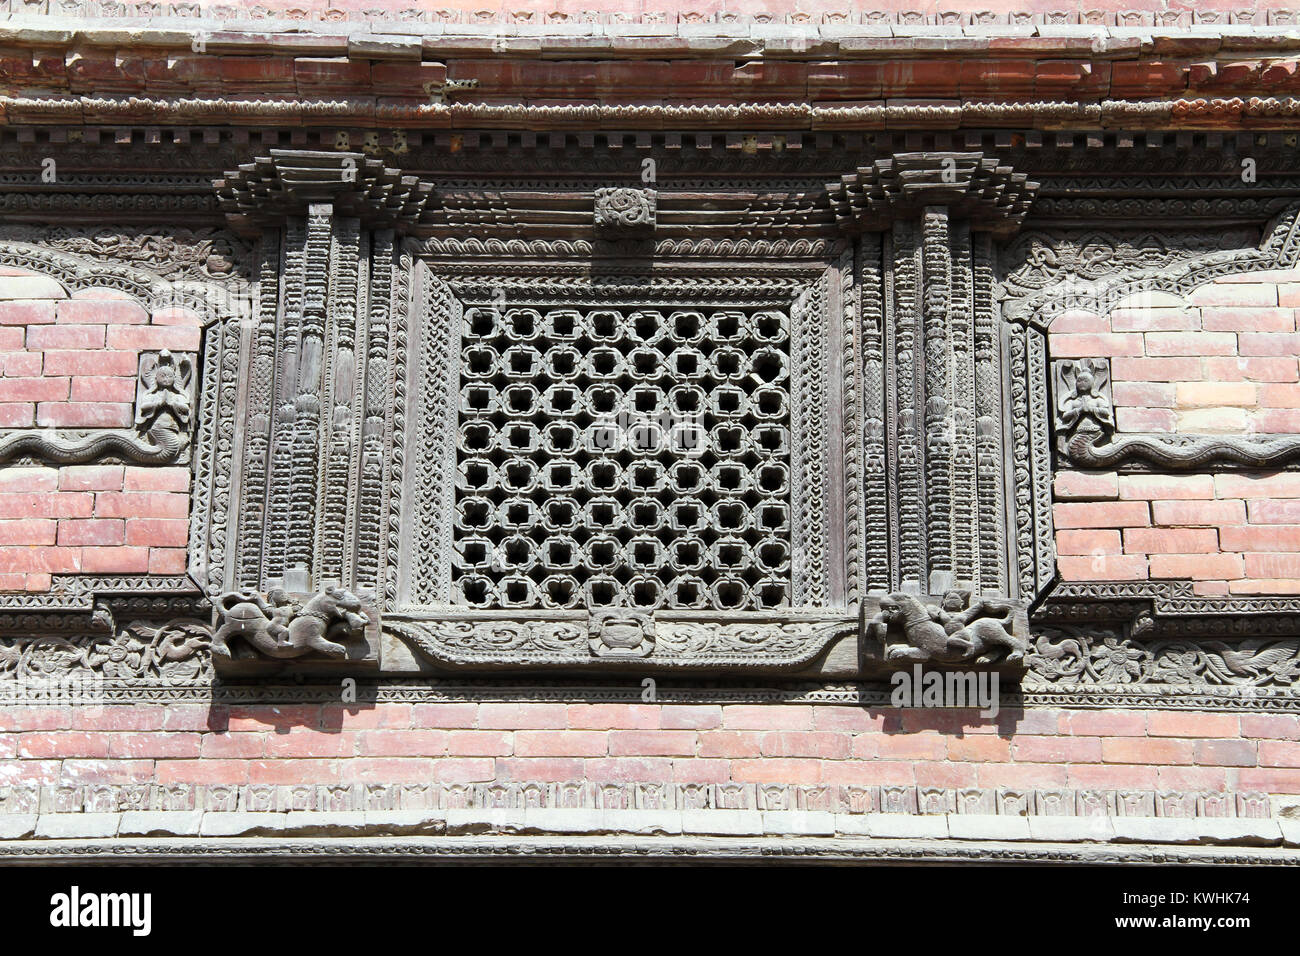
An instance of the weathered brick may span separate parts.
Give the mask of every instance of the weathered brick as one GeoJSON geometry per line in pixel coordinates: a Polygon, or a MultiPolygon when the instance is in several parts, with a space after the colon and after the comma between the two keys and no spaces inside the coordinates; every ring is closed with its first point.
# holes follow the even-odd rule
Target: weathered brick
{"type": "Polygon", "coordinates": [[[188,521],[184,519],[140,518],[132,518],[125,522],[125,543],[131,545],[158,547],[184,547],[188,539],[188,521]]]}
{"type": "Polygon", "coordinates": [[[82,549],[81,570],[86,573],[148,573],[148,548],[122,547],[86,547],[82,549]]]}
{"type": "Polygon", "coordinates": [[[1177,429],[1182,432],[1195,433],[1200,432],[1220,434],[1235,434],[1246,430],[1251,416],[1247,409],[1234,407],[1208,407],[1177,412],[1177,429]]]}
{"type": "MultiPolygon", "coordinates": [[[[587,779],[597,783],[604,782],[660,781],[669,779],[672,769],[672,759],[667,757],[609,757],[605,758],[589,758],[581,761],[578,775],[566,779],[587,779]]],[[[817,760],[806,763],[818,764],[817,760]]],[[[766,761],[757,761],[754,763],[766,763],[766,761]]],[[[778,775],[777,782],[781,779],[778,775]]]]}
{"type": "Polygon", "coordinates": [[[433,704],[416,704],[411,709],[410,726],[418,728],[470,728],[475,726],[479,704],[471,703],[435,703],[433,704]]]}
{"type": "Polygon", "coordinates": [[[671,704],[659,707],[659,727],[663,729],[682,729],[705,730],[721,727],[722,719],[721,705],[712,704],[695,705],[681,704],[671,704]]]}
{"type": "Polygon", "coordinates": [[[1058,569],[1064,579],[1074,581],[1143,580],[1149,577],[1148,562],[1145,555],[1109,555],[1095,554],[1087,557],[1062,555],[1057,560],[1058,569]]]}
{"type": "Polygon", "coordinates": [[[1112,360],[1112,373],[1115,381],[1176,382],[1203,379],[1202,368],[1202,359],[1198,357],[1179,357],[1141,358],[1117,357],[1112,360]]]}
{"type": "MultiPolygon", "coordinates": [[[[55,323],[55,307],[53,302],[16,300],[18,301],[0,301],[0,325],[31,327],[55,323]]],[[[0,292],[3,292],[3,279],[0,277],[0,292]]]]}
{"type": "Polygon", "coordinates": [[[540,731],[519,730],[514,735],[514,754],[520,757],[603,757],[611,752],[607,733],[602,730],[566,730],[540,731]]]}
{"type": "Polygon", "coordinates": [[[1238,335],[1238,351],[1243,356],[1278,357],[1300,355],[1300,333],[1270,332],[1243,332],[1238,335]]]}
{"type": "Polygon", "coordinates": [[[1145,736],[1147,732],[1147,714],[1140,711],[1072,711],[1063,715],[1062,724],[1064,732],[1079,736],[1118,737],[1145,736]]]}
{"type": "Polygon", "coordinates": [[[569,704],[566,711],[567,726],[571,728],[584,729],[653,729],[659,726],[660,708],[653,705],[625,704],[569,704]]]}
{"type": "Polygon", "coordinates": [[[95,350],[60,350],[44,352],[44,373],[48,376],[132,376],[138,373],[138,354],[134,351],[99,349],[95,350]]]}
{"type": "Polygon", "coordinates": [[[479,708],[477,729],[563,729],[567,726],[566,706],[560,703],[484,703],[479,708]]]}
{"type": "Polygon", "coordinates": [[[1097,763],[1101,761],[1101,738],[1058,736],[1041,737],[1028,735],[1014,737],[1011,750],[1013,758],[1017,761],[1041,763],[1097,763]]]}
{"type": "Polygon", "coordinates": [[[188,468],[172,467],[153,467],[127,466],[124,471],[123,482],[123,491],[164,491],[185,492],[189,490],[190,475],[188,468]]]}
{"type": "MultiPolygon", "coordinates": [[[[1245,502],[1250,523],[1255,524],[1287,524],[1300,525],[1300,499],[1286,499],[1276,500],[1264,499],[1245,502]]],[[[1236,521],[1235,524],[1244,524],[1244,521],[1236,521]]]]}
{"type": "Polygon", "coordinates": [[[74,403],[70,402],[42,402],[37,404],[37,425],[43,427],[89,428],[125,428],[131,425],[133,414],[132,406],[128,404],[97,402],[74,403]]]}
{"type": "Polygon", "coordinates": [[[37,325],[28,330],[26,340],[27,348],[34,350],[61,349],[96,349],[103,348],[105,344],[105,327],[101,325],[37,325]]]}
{"type": "Polygon", "coordinates": [[[1192,304],[1200,306],[1226,306],[1230,307],[1277,306],[1277,285],[1262,282],[1246,283],[1222,283],[1216,282],[1199,287],[1190,295],[1189,300],[1192,304]]]}
{"type": "Polygon", "coordinates": [[[124,543],[124,522],[119,519],[64,519],[58,523],[58,544],[64,546],[90,545],[99,546],[120,545],[124,543]]]}
{"type": "Polygon", "coordinates": [[[1146,526],[1150,524],[1150,512],[1147,503],[1142,501],[1110,502],[1074,502],[1056,503],[1053,511],[1056,528],[1117,528],[1146,526]]]}
{"type": "Polygon", "coordinates": [[[1148,732],[1151,736],[1162,737],[1237,737],[1240,731],[1240,720],[1236,714],[1205,713],[1169,711],[1153,711],[1148,717],[1148,732]]]}
{"type": "Polygon", "coordinates": [[[844,734],[822,731],[788,731],[763,734],[760,741],[760,750],[764,756],[779,757],[814,757],[825,760],[844,759],[850,757],[851,747],[851,739],[844,734]]]}
{"type": "Polygon", "coordinates": [[[1152,499],[1212,499],[1214,495],[1213,475],[1135,475],[1120,475],[1118,482],[1118,498],[1135,500],[1152,499]]]}
{"type": "Polygon", "coordinates": [[[1252,767],[1257,765],[1257,744],[1252,740],[1202,740],[1195,743],[1195,763],[1200,764],[1222,766],[1252,767]]]}
{"type": "Polygon", "coordinates": [[[785,704],[777,706],[763,705],[736,704],[723,707],[723,727],[730,730],[812,730],[812,708],[806,705],[796,704],[785,704]]]}
{"type": "Polygon", "coordinates": [[[76,298],[57,303],[57,321],[61,324],[137,325],[148,323],[148,314],[143,307],[134,301],[122,299],[85,299],[76,298]]]}
{"type": "MultiPolygon", "coordinates": [[[[1300,578],[1300,554],[1290,551],[1280,553],[1248,553],[1244,555],[1245,575],[1250,578],[1265,579],[1300,578]]],[[[1297,589],[1294,584],[1289,587],[1284,587],[1280,581],[1273,581],[1273,589],[1279,592],[1293,592],[1297,589]]],[[[1234,589],[1234,593],[1239,593],[1238,589],[1234,589]]],[[[1264,585],[1263,580],[1257,584],[1264,585]]]]}
{"type": "Polygon", "coordinates": [[[1244,572],[1244,565],[1240,555],[1232,554],[1151,554],[1149,560],[1151,578],[1227,579],[1240,577],[1244,572]]]}
{"type": "Polygon", "coordinates": [[[1150,765],[1157,763],[1192,763],[1192,741],[1168,739],[1164,737],[1113,737],[1113,739],[1101,740],[1101,761],[1107,763],[1146,763],[1150,765]]]}
{"type": "Polygon", "coordinates": [[[1214,526],[1245,523],[1246,505],[1243,500],[1227,500],[1205,501],[1179,500],[1175,501],[1155,501],[1151,503],[1154,524],[1165,526],[1188,526],[1203,525],[1214,526]]]}
{"type": "Polygon", "coordinates": [[[1276,740],[1263,740],[1258,743],[1258,764],[1262,767],[1277,767],[1300,768],[1300,742],[1276,740]]]}
{"type": "Polygon", "coordinates": [[[94,510],[97,517],[150,518],[185,518],[188,514],[188,495],[158,492],[102,492],[95,495],[94,510]]]}
{"type": "Polygon", "coordinates": [[[199,757],[201,736],[196,733],[146,733],[109,734],[110,753],[115,758],[158,759],[167,758],[190,758],[199,757]]]}
{"type": "Polygon", "coordinates": [[[1176,384],[1176,405],[1187,408],[1214,406],[1254,406],[1258,399],[1256,386],[1249,382],[1191,382],[1176,384]]]}
{"type": "Polygon", "coordinates": [[[460,730],[449,732],[447,740],[447,752],[449,756],[508,756],[514,752],[514,735],[507,731],[484,731],[460,730]]]}
{"type": "Polygon", "coordinates": [[[1214,381],[1233,381],[1242,380],[1263,383],[1292,383],[1300,381],[1300,361],[1293,357],[1252,357],[1240,356],[1232,358],[1205,358],[1204,363],[1205,378],[1214,381]]]}
{"type": "MultiPolygon", "coordinates": [[[[1236,355],[1238,351],[1237,334],[1225,332],[1148,332],[1143,335],[1145,342],[1145,354],[1152,357],[1169,356],[1225,356],[1236,355]]],[[[1242,348],[1242,354],[1250,354],[1246,350],[1242,348]]],[[[1139,352],[1130,354],[1144,354],[1139,352]]]]}
{"type": "Polygon", "coordinates": [[[0,378],[0,402],[40,402],[63,401],[68,398],[70,389],[69,379],[65,377],[50,376],[37,378],[17,377],[0,378]]]}
{"type": "Polygon", "coordinates": [[[90,517],[93,505],[92,494],[76,492],[38,493],[14,493],[0,493],[0,518],[26,518],[31,517],[64,518],[90,517]]]}
{"type": "Polygon", "coordinates": [[[104,402],[130,405],[134,403],[137,389],[137,379],[125,377],[79,376],[71,379],[69,398],[70,402],[104,402]]]}
{"type": "Polygon", "coordinates": [[[1122,432],[1172,432],[1178,427],[1178,418],[1173,409],[1166,407],[1127,407],[1120,406],[1115,409],[1117,429],[1122,432]]]}
{"type": "Polygon", "coordinates": [[[65,491],[117,491],[121,489],[123,477],[123,465],[84,465],[82,466],[66,466],[58,470],[58,487],[65,491]]]}
{"type": "Polygon", "coordinates": [[[1235,307],[1206,307],[1201,310],[1203,328],[1208,331],[1254,332],[1295,332],[1296,326],[1293,309],[1287,308],[1255,308],[1235,307]]]}
{"type": "Polygon", "coordinates": [[[1145,308],[1115,308],[1110,315],[1111,328],[1116,332],[1177,331],[1194,331],[1201,327],[1197,310],[1174,307],[1161,306],[1145,308]]]}
{"type": "Polygon", "coordinates": [[[181,352],[197,352],[201,337],[201,329],[187,326],[123,325],[107,327],[106,346],[110,349],[158,350],[165,349],[181,352]]]}
{"type": "Polygon", "coordinates": [[[762,731],[704,731],[699,734],[699,757],[756,758],[761,756],[762,731]]]}
{"type": "Polygon", "coordinates": [[[35,405],[31,403],[20,403],[0,402],[0,427],[7,428],[25,428],[33,426],[35,422],[35,405]]]}
{"type": "Polygon", "coordinates": [[[1118,494],[1118,475],[1114,472],[1084,472],[1061,470],[1054,475],[1053,490],[1056,498],[1074,500],[1103,500],[1116,498],[1118,494]]]}
{"type": "Polygon", "coordinates": [[[1124,551],[1132,553],[1146,553],[1193,554],[1217,552],[1219,547],[1218,536],[1215,530],[1206,528],[1175,529],[1171,528],[1129,528],[1124,530],[1124,551]]]}
{"type": "Polygon", "coordinates": [[[1081,530],[1062,530],[1056,534],[1056,545],[1058,554],[1074,556],[1096,554],[1119,554],[1122,549],[1120,531],[1105,529],[1083,529],[1081,530]]]}
{"type": "Polygon", "coordinates": [[[1176,398],[1176,386],[1170,383],[1134,382],[1114,382],[1112,389],[1112,398],[1115,406],[1136,407],[1155,407],[1174,406],[1176,398]]]}
{"type": "Polygon", "coordinates": [[[1259,405],[1266,407],[1293,408],[1300,407],[1300,384],[1285,383],[1285,384],[1272,383],[1259,386],[1259,405]]]}
{"type": "Polygon", "coordinates": [[[688,730],[612,730],[608,734],[609,756],[690,756],[696,753],[696,732],[688,730]]]}
{"type": "Polygon", "coordinates": [[[58,281],[50,277],[33,273],[22,275],[0,276],[0,299],[9,300],[42,299],[66,299],[66,293],[58,281]]]}
{"type": "MultiPolygon", "coordinates": [[[[1145,354],[1142,334],[1113,332],[1100,334],[1052,334],[1051,345],[1053,355],[1060,358],[1075,357],[1139,357],[1145,354]]],[[[1201,352],[1165,353],[1166,354],[1207,354],[1201,352]]]]}
{"type": "Polygon", "coordinates": [[[56,522],[48,518],[0,519],[0,545],[8,546],[23,545],[51,545],[55,544],[56,522]]]}
{"type": "Polygon", "coordinates": [[[202,735],[200,756],[208,760],[216,760],[234,758],[250,759],[265,756],[265,735],[258,733],[209,733],[202,735]]]}
{"type": "Polygon", "coordinates": [[[952,737],[947,740],[948,760],[966,762],[1009,762],[1011,755],[1011,740],[993,735],[972,735],[967,737],[952,737]]]}
{"type": "Polygon", "coordinates": [[[1220,529],[1220,540],[1224,549],[1232,551],[1269,551],[1300,552],[1300,525],[1279,525],[1261,526],[1226,526],[1220,529]]]}

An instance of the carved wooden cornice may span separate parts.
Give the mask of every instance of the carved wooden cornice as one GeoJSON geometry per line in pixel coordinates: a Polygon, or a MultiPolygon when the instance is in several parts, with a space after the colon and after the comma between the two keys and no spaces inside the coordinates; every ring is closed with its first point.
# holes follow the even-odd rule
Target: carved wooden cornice
{"type": "Polygon", "coordinates": [[[871,167],[863,167],[826,186],[837,224],[852,229],[884,228],[899,218],[918,216],[927,206],[945,206],[953,217],[971,219],[974,228],[990,231],[999,236],[1013,235],[1029,211],[1039,184],[1029,180],[1027,175],[978,152],[951,153],[946,152],[902,153],[876,160],[871,167]]]}
{"type": "Polygon", "coordinates": [[[333,153],[273,149],[267,157],[259,158],[214,182],[219,201],[233,228],[242,232],[256,234],[259,227],[282,224],[289,216],[305,216],[312,204],[333,204],[335,214],[359,219],[366,228],[394,228],[405,230],[418,221],[432,189],[429,184],[386,167],[382,161],[357,153],[333,153]]]}
{"type": "Polygon", "coordinates": [[[446,103],[362,95],[323,97],[309,95],[261,96],[241,90],[239,96],[89,96],[67,95],[0,96],[0,118],[9,125],[63,123],[72,125],[165,124],[253,124],[361,128],[550,130],[615,126],[629,130],[675,127],[689,130],[743,128],[767,130],[902,129],[942,129],[1017,126],[1047,130],[1067,125],[1085,129],[1126,128],[1208,130],[1241,128],[1286,130],[1300,114],[1300,99],[1294,95],[1143,99],[1041,99],[1028,102],[994,102],[953,91],[948,102],[920,104],[873,103],[854,105],[743,101],[725,105],[529,105],[525,103],[446,103]]]}

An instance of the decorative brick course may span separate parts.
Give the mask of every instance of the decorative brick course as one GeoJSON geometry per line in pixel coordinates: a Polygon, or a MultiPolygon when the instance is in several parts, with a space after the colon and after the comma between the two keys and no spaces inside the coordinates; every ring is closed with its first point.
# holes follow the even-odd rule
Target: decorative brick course
{"type": "Polygon", "coordinates": [[[1193,712],[1006,710],[990,721],[969,710],[917,711],[814,705],[590,705],[483,703],[420,705],[383,703],[359,708],[311,705],[187,708],[195,719],[179,724],[180,709],[150,705],[83,707],[0,707],[0,744],[15,753],[0,771],[0,788],[22,782],[92,785],[128,781],[173,784],[317,784],[535,781],[677,782],[1017,788],[1253,790],[1300,795],[1300,730],[1294,717],[1193,712]],[[685,723],[717,724],[729,729],[684,727],[685,723]]]}

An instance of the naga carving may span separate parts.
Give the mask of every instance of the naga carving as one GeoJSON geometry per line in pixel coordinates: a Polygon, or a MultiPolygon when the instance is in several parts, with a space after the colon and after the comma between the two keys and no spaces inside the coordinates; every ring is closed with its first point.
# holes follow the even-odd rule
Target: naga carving
{"type": "Polygon", "coordinates": [[[194,362],[189,355],[176,356],[166,350],[146,352],[141,355],[133,430],[112,430],[69,436],[44,429],[31,429],[0,435],[0,463],[23,456],[58,464],[80,464],[108,457],[117,457],[139,464],[169,464],[182,461],[184,452],[188,449],[193,418],[194,362]]]}
{"type": "Polygon", "coordinates": [[[233,660],[240,651],[239,645],[232,649],[229,642],[237,637],[247,652],[275,659],[293,659],[314,652],[329,658],[345,658],[349,650],[347,645],[359,639],[370,620],[357,596],[344,589],[327,586],[323,591],[298,603],[282,588],[272,588],[265,597],[251,590],[230,591],[220,596],[215,603],[217,626],[210,645],[215,658],[233,660]]]}
{"type": "Polygon", "coordinates": [[[1091,468],[1110,468],[1141,463],[1155,468],[1189,470],[1228,465],[1252,468],[1283,467],[1300,460],[1300,436],[1236,436],[1177,434],[1118,434],[1114,414],[1109,363],[1107,359],[1093,358],[1053,362],[1053,380],[1056,397],[1054,412],[1057,448],[1061,456],[1074,465],[1091,468]]]}
{"type": "Polygon", "coordinates": [[[1028,641],[1019,636],[1016,621],[1019,609],[1014,602],[970,597],[969,592],[953,589],[944,595],[941,604],[931,604],[919,597],[899,592],[882,597],[878,612],[870,619],[867,629],[885,645],[885,661],[901,663],[972,664],[1021,664],[1029,648],[1028,641]],[[890,643],[890,634],[898,634],[903,640],[890,643]]]}

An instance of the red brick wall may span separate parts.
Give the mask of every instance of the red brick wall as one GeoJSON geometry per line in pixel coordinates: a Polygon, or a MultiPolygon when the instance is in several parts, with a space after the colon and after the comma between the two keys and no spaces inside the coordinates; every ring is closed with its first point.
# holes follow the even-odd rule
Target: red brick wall
{"type": "Polygon", "coordinates": [[[387,703],[359,710],[333,705],[29,707],[0,707],[0,786],[149,783],[244,784],[455,782],[661,781],[1006,788],[1300,792],[1300,717],[1179,712],[1057,710],[1005,711],[991,722],[969,711],[868,709],[825,705],[652,705],[536,703],[387,703]]]}
{"type": "MultiPolygon", "coordinates": [[[[1107,316],[1077,311],[1060,316],[1050,328],[1050,351],[1055,358],[1110,358],[1117,426],[1121,432],[1260,434],[1300,432],[1300,337],[1296,323],[1300,302],[1300,269],[1218,279],[1182,299],[1158,293],[1124,302],[1107,316]]],[[[1300,593],[1300,472],[1192,473],[1174,476],[1062,471],[1057,474],[1055,515],[1060,572],[1068,580],[1191,579],[1200,594],[1300,593]]]]}
{"type": "MultiPolygon", "coordinates": [[[[54,278],[12,269],[0,270],[0,428],[94,429],[132,427],[139,355],[142,350],[198,351],[201,332],[198,316],[184,309],[161,309],[150,314],[144,307],[115,290],[82,290],[70,296],[54,278]]],[[[89,466],[56,467],[7,466],[0,470],[0,591],[45,591],[56,573],[138,573],[175,574],[184,572],[190,473],[188,467],[89,466]]]]}

